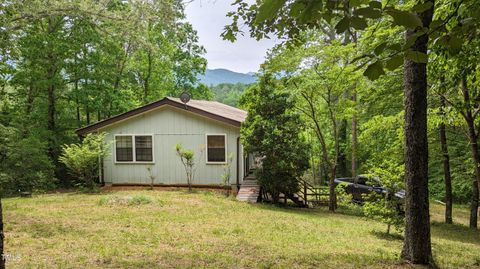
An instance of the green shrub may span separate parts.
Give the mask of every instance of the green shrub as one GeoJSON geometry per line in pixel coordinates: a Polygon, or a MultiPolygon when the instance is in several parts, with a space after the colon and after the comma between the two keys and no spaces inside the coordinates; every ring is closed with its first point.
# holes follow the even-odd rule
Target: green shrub
{"type": "Polygon", "coordinates": [[[192,190],[192,186],[195,174],[195,168],[194,151],[192,150],[182,148],[184,147],[180,144],[176,144],[175,148],[177,155],[178,156],[179,156],[182,163],[184,167],[186,173],[186,177],[189,190],[190,191],[192,190]]]}
{"type": "Polygon", "coordinates": [[[364,196],[365,200],[363,207],[364,215],[369,218],[375,219],[387,224],[387,234],[390,233],[391,226],[400,231],[404,226],[404,214],[398,209],[401,202],[399,199],[394,197],[394,194],[403,188],[403,184],[404,166],[391,161],[384,161],[382,166],[375,168],[370,171],[370,178],[378,177],[383,187],[386,187],[389,191],[385,194],[380,194],[373,192],[364,196]]]}
{"type": "Polygon", "coordinates": [[[100,160],[105,157],[108,151],[108,145],[104,144],[105,133],[99,134],[89,134],[82,142],[78,144],[64,145],[62,149],[62,154],[59,159],[67,168],[73,176],[77,177],[81,184],[83,184],[86,189],[93,191],[96,185],[94,180],[99,177],[100,164],[100,160]]]}
{"type": "Polygon", "coordinates": [[[139,205],[148,204],[152,202],[152,201],[149,197],[142,195],[136,195],[132,197],[131,198],[128,203],[128,205],[139,205]]]}

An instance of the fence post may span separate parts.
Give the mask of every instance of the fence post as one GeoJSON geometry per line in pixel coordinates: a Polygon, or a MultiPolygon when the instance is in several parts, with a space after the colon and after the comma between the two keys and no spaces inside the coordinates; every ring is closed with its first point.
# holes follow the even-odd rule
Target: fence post
{"type": "Polygon", "coordinates": [[[304,201],[306,206],[308,206],[307,196],[308,198],[307,191],[307,183],[305,180],[303,183],[304,187],[303,185],[304,189],[304,201]]]}

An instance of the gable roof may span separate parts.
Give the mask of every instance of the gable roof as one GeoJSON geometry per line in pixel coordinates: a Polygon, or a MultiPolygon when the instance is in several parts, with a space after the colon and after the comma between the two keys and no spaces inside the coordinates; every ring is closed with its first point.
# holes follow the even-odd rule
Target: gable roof
{"type": "Polygon", "coordinates": [[[245,119],[247,115],[246,111],[227,105],[215,101],[195,100],[191,100],[186,104],[180,101],[180,99],[171,97],[166,97],[160,100],[137,108],[87,126],[76,130],[77,135],[84,135],[95,131],[101,128],[115,123],[150,111],[163,106],[170,106],[182,109],[196,114],[234,126],[239,127],[245,119]]]}

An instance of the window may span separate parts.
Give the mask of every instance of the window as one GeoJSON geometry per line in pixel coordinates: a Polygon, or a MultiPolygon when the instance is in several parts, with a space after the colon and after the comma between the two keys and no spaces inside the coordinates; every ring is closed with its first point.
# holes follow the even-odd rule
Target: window
{"type": "Polygon", "coordinates": [[[116,136],[116,158],[117,162],[132,162],[133,160],[133,151],[132,136],[116,136]]]}
{"type": "Polygon", "coordinates": [[[152,148],[152,136],[135,136],[135,151],[136,161],[145,161],[149,162],[153,161],[152,148]]]}
{"type": "Polygon", "coordinates": [[[226,135],[222,134],[218,135],[207,135],[207,163],[225,163],[226,161],[226,135]]]}
{"type": "Polygon", "coordinates": [[[143,162],[153,162],[153,135],[115,135],[115,146],[116,162],[122,163],[143,162]]]}

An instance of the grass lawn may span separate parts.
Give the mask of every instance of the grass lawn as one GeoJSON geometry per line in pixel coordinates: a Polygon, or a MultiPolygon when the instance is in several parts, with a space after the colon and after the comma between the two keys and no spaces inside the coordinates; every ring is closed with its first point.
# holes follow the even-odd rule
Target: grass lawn
{"type": "MultiPolygon", "coordinates": [[[[139,191],[119,191],[96,194],[56,194],[36,196],[32,198],[14,198],[4,199],[4,218],[6,235],[5,252],[13,258],[7,263],[7,268],[171,268],[175,267],[186,268],[210,267],[223,268],[355,268],[364,267],[383,268],[412,267],[399,261],[402,240],[397,237],[386,237],[381,234],[387,227],[380,223],[344,213],[330,213],[325,209],[299,209],[242,203],[215,193],[204,191],[189,193],[183,190],[171,191],[139,191]],[[134,196],[135,200],[125,200],[134,196]]],[[[454,214],[455,225],[442,225],[442,205],[432,204],[432,242],[435,261],[440,268],[480,268],[480,232],[471,230],[465,226],[468,221],[468,209],[456,207],[454,214]]]]}

